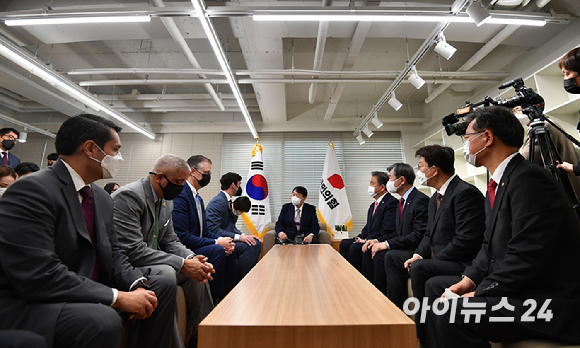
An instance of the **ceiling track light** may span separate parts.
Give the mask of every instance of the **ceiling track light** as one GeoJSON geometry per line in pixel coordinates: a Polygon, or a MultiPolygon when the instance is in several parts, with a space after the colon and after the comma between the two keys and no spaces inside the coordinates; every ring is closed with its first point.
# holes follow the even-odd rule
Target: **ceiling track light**
{"type": "Polygon", "coordinates": [[[369,124],[365,124],[365,125],[362,129],[362,130],[368,138],[372,137],[373,133],[374,134],[370,129],[368,125],[369,124]]]}
{"type": "Polygon", "coordinates": [[[18,142],[21,143],[25,143],[27,139],[27,135],[28,135],[26,131],[28,131],[27,130],[26,126],[22,132],[20,132],[20,137],[19,135],[18,142]]]}
{"type": "Polygon", "coordinates": [[[126,116],[114,110],[71,81],[64,78],[59,74],[53,70],[48,68],[34,58],[30,55],[6,40],[0,37],[0,55],[23,69],[36,76],[70,97],[73,98],[96,112],[102,111],[140,133],[147,136],[152,139],[155,139],[155,134],[139,125],[134,121],[126,116]]]}
{"type": "Polygon", "coordinates": [[[457,49],[446,42],[445,35],[441,34],[434,49],[436,53],[437,53],[443,57],[448,60],[453,56],[457,49]]]}
{"type": "Polygon", "coordinates": [[[134,15],[130,16],[87,16],[65,17],[28,18],[4,20],[5,26],[22,26],[45,25],[75,24],[104,23],[124,23],[147,22],[151,22],[151,17],[148,15],[134,15]]]}
{"type": "Polygon", "coordinates": [[[197,16],[201,23],[205,33],[211,45],[222,70],[224,73],[229,85],[240,108],[250,131],[254,138],[257,139],[258,135],[238,85],[234,77],[234,75],[227,61],[225,54],[213,25],[206,14],[205,7],[202,0],[191,0],[193,6],[197,12],[197,16]]]}
{"type": "Polygon", "coordinates": [[[411,69],[411,73],[408,79],[411,84],[417,89],[420,89],[425,83],[425,81],[419,76],[415,65],[411,69]]]}
{"type": "Polygon", "coordinates": [[[360,133],[356,136],[356,138],[360,145],[366,144],[364,143],[367,141],[365,141],[360,133]]]}
{"type": "Polygon", "coordinates": [[[396,111],[397,111],[401,108],[403,104],[399,101],[396,98],[394,93],[393,93],[388,101],[389,105],[396,111]]]}
{"type": "Polygon", "coordinates": [[[480,26],[490,19],[491,19],[491,15],[488,11],[479,0],[473,0],[470,5],[466,8],[466,12],[468,15],[478,27],[480,26]]]}
{"type": "Polygon", "coordinates": [[[382,127],[383,125],[383,123],[378,119],[378,115],[376,113],[375,115],[371,120],[371,121],[376,128],[378,129],[382,127]]]}

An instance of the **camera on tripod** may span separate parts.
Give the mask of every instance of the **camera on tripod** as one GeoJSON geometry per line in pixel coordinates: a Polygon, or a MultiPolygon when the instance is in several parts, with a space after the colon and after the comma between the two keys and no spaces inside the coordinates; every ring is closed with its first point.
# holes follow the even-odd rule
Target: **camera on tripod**
{"type": "Polygon", "coordinates": [[[466,103],[466,107],[458,110],[454,113],[447,116],[442,119],[442,124],[444,127],[448,136],[450,136],[454,134],[460,136],[464,135],[469,124],[467,121],[464,121],[465,117],[475,109],[479,107],[489,106],[490,104],[488,100],[485,100],[479,103],[473,104],[468,101],[466,103]]]}

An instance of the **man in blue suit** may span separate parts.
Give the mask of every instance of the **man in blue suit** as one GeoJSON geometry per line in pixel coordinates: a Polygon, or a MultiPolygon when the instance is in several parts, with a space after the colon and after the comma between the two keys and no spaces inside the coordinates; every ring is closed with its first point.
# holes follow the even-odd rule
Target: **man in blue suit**
{"type": "MultiPolygon", "coordinates": [[[[395,232],[395,218],[397,210],[398,201],[391,194],[387,192],[386,186],[389,180],[388,174],[384,172],[376,171],[371,173],[372,176],[368,190],[369,195],[376,200],[370,205],[367,216],[367,223],[363,228],[360,234],[354,239],[343,239],[340,244],[340,253],[346,259],[358,270],[362,272],[362,267],[363,253],[366,252],[369,245],[366,241],[385,237],[395,232]]],[[[375,271],[369,273],[371,274],[375,271]]]]}
{"type": "Polygon", "coordinates": [[[316,208],[313,206],[304,202],[307,197],[307,189],[301,186],[296,186],[292,192],[292,203],[284,204],[277,220],[275,230],[280,240],[284,243],[287,239],[296,240],[298,234],[304,236],[303,243],[312,244],[318,244],[319,225],[316,213],[316,208]]]}
{"type": "Polygon", "coordinates": [[[212,161],[200,154],[189,158],[187,162],[191,169],[183,191],[174,200],[173,221],[174,229],[183,244],[197,254],[205,255],[216,271],[210,286],[214,302],[221,300],[236,285],[235,258],[233,252],[235,248],[232,238],[219,236],[208,231],[204,202],[198,191],[210,183],[212,161]]]}
{"type": "Polygon", "coordinates": [[[19,138],[20,134],[16,129],[12,128],[2,128],[0,131],[0,153],[1,157],[0,164],[9,165],[13,170],[21,162],[19,158],[9,152],[15,145],[19,138]]]}
{"type": "Polygon", "coordinates": [[[242,234],[235,226],[239,216],[242,212],[237,211],[232,208],[232,197],[237,196],[241,196],[242,192],[241,183],[241,177],[239,174],[230,172],[223,175],[220,180],[221,188],[222,191],[211,200],[207,207],[207,225],[208,231],[219,236],[232,238],[235,243],[234,255],[237,260],[236,269],[238,281],[242,279],[253,267],[257,262],[259,258],[261,250],[261,242],[259,238],[255,236],[242,234]]]}

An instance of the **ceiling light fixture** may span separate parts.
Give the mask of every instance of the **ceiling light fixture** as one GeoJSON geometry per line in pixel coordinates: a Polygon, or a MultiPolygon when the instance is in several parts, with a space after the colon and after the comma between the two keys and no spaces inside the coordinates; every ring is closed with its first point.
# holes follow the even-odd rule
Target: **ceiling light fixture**
{"type": "Polygon", "coordinates": [[[365,124],[365,125],[362,129],[362,130],[368,138],[372,137],[373,133],[370,129],[368,125],[369,124],[365,124]]]}
{"type": "Polygon", "coordinates": [[[151,22],[151,17],[148,15],[134,15],[132,16],[91,16],[69,17],[57,17],[35,18],[9,19],[4,22],[6,26],[22,26],[45,25],[74,24],[103,23],[124,23],[147,22],[151,22]]]}
{"type": "Polygon", "coordinates": [[[402,107],[402,103],[396,99],[395,94],[394,92],[393,92],[390,99],[388,101],[389,105],[396,111],[397,111],[402,107]]]}
{"type": "Polygon", "coordinates": [[[360,145],[366,144],[364,143],[367,141],[365,141],[360,133],[356,136],[356,138],[360,145]]]}
{"type": "Polygon", "coordinates": [[[417,89],[420,89],[425,83],[425,82],[418,74],[417,70],[415,66],[414,65],[411,69],[411,73],[408,79],[411,84],[417,89]]]}
{"type": "Polygon", "coordinates": [[[466,8],[466,12],[473,21],[478,27],[491,18],[491,15],[481,2],[477,0],[473,0],[470,5],[466,8]]]}
{"type": "MultiPolygon", "coordinates": [[[[334,10],[331,13],[312,10],[307,13],[301,12],[277,11],[267,11],[263,13],[254,13],[252,17],[254,21],[309,21],[350,22],[355,21],[359,22],[363,21],[384,22],[397,22],[442,23],[446,22],[451,23],[472,23],[476,20],[467,15],[437,15],[415,14],[397,14],[369,12],[366,13],[346,11],[334,10]]],[[[513,16],[497,14],[496,16],[485,20],[485,23],[492,24],[502,24],[506,25],[511,24],[529,26],[544,26],[548,22],[543,18],[521,18],[513,16]]]]}
{"type": "Polygon", "coordinates": [[[378,129],[382,127],[383,125],[383,123],[378,119],[378,115],[376,113],[375,115],[371,120],[371,121],[376,128],[378,129]]]}
{"type": "Polygon", "coordinates": [[[443,57],[448,60],[453,56],[457,49],[446,42],[445,36],[441,33],[437,42],[437,44],[434,50],[437,53],[443,57]]]}
{"type": "Polygon", "coordinates": [[[192,3],[197,13],[197,17],[200,21],[207,37],[213,49],[222,70],[223,71],[241,110],[247,124],[253,137],[257,139],[258,135],[253,123],[238,85],[234,78],[234,75],[228,63],[223,49],[220,43],[215,29],[206,14],[203,0],[191,0],[192,3]]]}
{"type": "Polygon", "coordinates": [[[0,55],[32,74],[38,77],[57,89],[97,112],[102,111],[140,133],[145,135],[152,139],[155,139],[155,134],[139,125],[134,121],[126,116],[112,109],[77,85],[61,76],[53,70],[46,67],[31,56],[4,39],[0,37],[0,55]]]}

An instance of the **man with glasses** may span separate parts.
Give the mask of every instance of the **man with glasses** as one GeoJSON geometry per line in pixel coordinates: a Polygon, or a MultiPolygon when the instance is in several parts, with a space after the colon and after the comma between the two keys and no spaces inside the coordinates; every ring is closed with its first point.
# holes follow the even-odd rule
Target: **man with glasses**
{"type": "Polygon", "coordinates": [[[121,247],[125,250],[132,265],[144,271],[151,268],[151,274],[163,276],[182,286],[185,293],[189,316],[193,331],[188,346],[197,345],[197,330],[199,322],[213,309],[213,304],[205,284],[213,279],[211,274],[215,272],[212,265],[204,255],[197,255],[182,244],[174,231],[172,220],[173,201],[182,191],[190,172],[190,167],[183,159],[174,155],[163,155],[157,159],[150,173],[141,179],[120,188],[111,195],[114,202],[114,221],[121,247]]]}
{"type": "MultiPolygon", "coordinates": [[[[396,250],[389,251],[385,257],[385,267],[387,278],[387,297],[401,309],[407,297],[407,278],[410,273],[413,295],[422,302],[425,295],[425,284],[429,278],[440,275],[460,275],[475,257],[482,243],[485,226],[484,197],[476,187],[460,179],[455,173],[454,163],[455,155],[453,149],[438,145],[430,145],[417,150],[416,155],[419,159],[417,177],[422,185],[432,187],[438,191],[430,198],[428,210],[428,227],[416,251],[396,250]]],[[[416,324],[419,343],[423,343],[425,339],[425,324],[418,320],[416,324]]]]}
{"type": "Polygon", "coordinates": [[[225,237],[209,232],[208,228],[204,203],[199,191],[210,183],[211,177],[212,163],[210,159],[202,155],[190,156],[187,162],[191,169],[190,173],[183,190],[174,200],[173,221],[174,228],[182,243],[188,248],[198,254],[202,254],[208,257],[208,261],[214,266],[216,272],[213,277],[214,279],[210,284],[213,300],[218,303],[236,284],[236,261],[234,253],[235,245],[231,237],[225,237]]]}
{"type": "Polygon", "coordinates": [[[232,238],[235,243],[235,247],[234,254],[237,260],[236,269],[238,281],[242,279],[254,266],[258,261],[261,251],[261,242],[258,237],[244,234],[235,227],[240,212],[232,208],[232,200],[242,195],[241,181],[242,177],[239,174],[230,172],[223,175],[220,180],[221,190],[207,205],[207,227],[210,232],[219,236],[232,238]]]}
{"type": "Polygon", "coordinates": [[[1,142],[0,143],[0,154],[2,159],[0,163],[9,166],[13,169],[21,162],[19,158],[9,152],[15,145],[18,141],[20,133],[16,129],[12,128],[2,128],[0,131],[1,142]]]}

